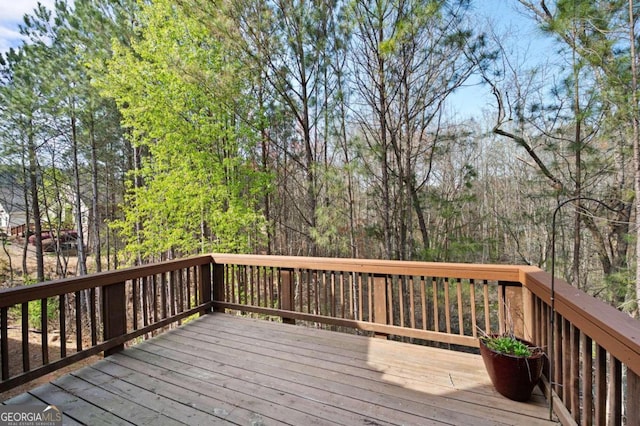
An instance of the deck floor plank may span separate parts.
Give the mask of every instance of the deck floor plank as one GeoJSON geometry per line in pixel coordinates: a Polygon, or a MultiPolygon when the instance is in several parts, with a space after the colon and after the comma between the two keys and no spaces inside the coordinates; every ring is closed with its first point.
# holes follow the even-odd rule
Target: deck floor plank
{"type": "MultiPolygon", "coordinates": [[[[295,408],[322,416],[337,415],[337,420],[346,425],[358,424],[442,424],[441,421],[435,420],[423,415],[417,415],[409,411],[404,407],[398,410],[386,406],[383,399],[378,396],[378,402],[365,398],[367,391],[350,387],[343,387],[340,383],[298,373],[283,363],[279,365],[261,363],[257,358],[235,354],[225,358],[224,352],[216,352],[216,360],[221,363],[215,370],[230,377],[241,375],[244,379],[244,387],[250,382],[262,387],[274,390],[281,389],[286,393],[296,395],[302,399],[295,403],[295,408]],[[251,365],[246,367],[233,366],[238,355],[241,361],[251,365]],[[364,418],[360,413],[367,413],[371,418],[364,418]],[[356,397],[349,395],[358,392],[356,397]]],[[[193,353],[184,352],[180,357],[189,356],[190,363],[205,370],[209,360],[198,357],[197,353],[202,353],[202,347],[197,347],[193,353]]],[[[162,347],[153,350],[167,358],[172,355],[166,348],[162,347]]],[[[457,413],[454,417],[460,417],[457,413]]],[[[403,403],[409,404],[408,400],[403,403]]]]}
{"type": "MultiPolygon", "coordinates": [[[[102,371],[122,375],[122,380],[130,380],[143,385],[147,381],[158,393],[171,392],[179,392],[181,397],[191,401],[192,406],[204,409],[211,408],[219,412],[228,413],[225,418],[241,424],[247,424],[256,419],[255,412],[259,412],[268,417],[267,422],[276,422],[280,424],[345,424],[330,421],[330,412],[323,418],[315,417],[299,410],[292,409],[293,401],[284,391],[275,392],[270,389],[255,386],[243,379],[231,379],[214,371],[175,361],[171,358],[142,350],[128,350],[126,354],[119,354],[108,359],[109,363],[102,363],[95,366],[102,371]],[[186,389],[182,386],[188,386],[198,392],[186,389]],[[251,406],[254,412],[242,408],[251,406]],[[177,391],[171,389],[176,387],[177,391]]],[[[317,411],[323,407],[316,407],[317,411]]],[[[346,420],[342,416],[340,420],[346,420]]]]}
{"type": "Polygon", "coordinates": [[[553,425],[547,419],[548,409],[542,395],[535,395],[529,403],[520,403],[507,400],[494,391],[478,355],[340,333],[224,314],[211,314],[189,323],[9,400],[3,404],[31,403],[52,404],[64,410],[65,424],[154,424],[325,425],[546,425],[553,425]]]}
{"type": "MultiPolygon", "coordinates": [[[[387,407],[392,410],[406,410],[415,415],[425,415],[425,421],[447,418],[457,424],[475,424],[489,419],[493,424],[513,424],[505,411],[487,405],[486,399],[480,399],[478,404],[470,404],[464,401],[451,399],[445,396],[455,390],[451,385],[450,376],[445,379],[448,387],[435,396],[402,387],[389,387],[387,374],[383,378],[378,370],[360,366],[355,367],[338,363],[326,356],[319,358],[311,354],[290,354],[286,348],[281,354],[279,349],[268,349],[268,342],[262,342],[258,345],[234,341],[232,346],[224,346],[225,342],[214,336],[191,332],[192,327],[186,327],[178,333],[173,333],[165,338],[182,347],[188,344],[194,347],[194,353],[217,353],[216,358],[229,357],[225,363],[236,363],[236,367],[259,372],[261,365],[263,370],[285,370],[290,381],[298,374],[304,375],[296,380],[301,384],[313,383],[325,391],[342,389],[341,398],[350,398],[354,385],[357,389],[358,397],[368,404],[387,407]],[[245,368],[238,362],[239,358],[249,366],[245,368]],[[376,394],[385,395],[381,399],[376,394]]],[[[521,418],[521,410],[513,416],[516,420],[521,418]]],[[[163,344],[163,338],[155,340],[154,344],[163,344]]],[[[528,424],[536,424],[537,419],[530,419],[528,424]]],[[[397,342],[390,342],[392,347],[398,348],[397,342]]],[[[364,344],[368,344],[368,339],[360,339],[364,344]]]]}
{"type": "Polygon", "coordinates": [[[91,403],[50,383],[38,387],[28,392],[49,405],[54,405],[63,411],[64,414],[83,424],[100,426],[105,425],[126,425],[135,424],[130,421],[111,412],[106,409],[91,403]]]}

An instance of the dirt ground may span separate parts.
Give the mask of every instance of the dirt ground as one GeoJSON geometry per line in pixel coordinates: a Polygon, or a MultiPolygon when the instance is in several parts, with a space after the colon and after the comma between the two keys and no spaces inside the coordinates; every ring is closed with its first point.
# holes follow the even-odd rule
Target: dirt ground
{"type": "MultiPolygon", "coordinates": [[[[6,288],[23,284],[22,262],[24,239],[20,239],[12,236],[8,241],[5,247],[9,253],[13,270],[14,280],[13,284],[10,280],[11,275],[9,265],[9,258],[4,248],[0,247],[0,288],[6,288]]],[[[56,279],[60,277],[57,265],[57,256],[53,253],[44,253],[45,276],[49,279],[56,279]]],[[[27,273],[35,278],[36,275],[36,264],[35,247],[28,244],[27,251],[27,273]]],[[[67,256],[67,276],[74,276],[77,265],[77,258],[74,256],[67,256]]]]}
{"type": "MultiPolygon", "coordinates": [[[[85,366],[93,363],[102,357],[100,356],[93,356],[66,367],[0,394],[0,402],[27,391],[47,382],[54,380],[55,378],[85,366]]],[[[9,366],[10,376],[20,373],[23,369],[22,358],[22,346],[21,327],[10,326],[8,331],[9,355],[9,366]]],[[[42,365],[42,343],[41,345],[42,334],[37,330],[29,330],[29,364],[32,369],[38,366],[42,365]]],[[[60,334],[55,330],[51,330],[48,334],[47,342],[49,362],[60,359],[60,334]]],[[[75,335],[68,335],[66,345],[68,355],[75,353],[75,335]]]]}
{"type": "MultiPolygon", "coordinates": [[[[12,239],[6,247],[11,257],[11,261],[14,271],[14,281],[10,282],[10,274],[8,258],[4,250],[0,246],[0,288],[12,287],[22,285],[22,257],[23,241],[12,239]]],[[[9,363],[10,377],[23,371],[22,330],[20,320],[10,315],[8,335],[9,357],[9,363]]],[[[94,356],[10,390],[0,394],[0,402],[52,380],[57,377],[96,361],[99,357],[94,356]]],[[[37,329],[30,329],[28,333],[29,339],[29,362],[31,369],[42,364],[42,332],[37,329]]],[[[58,322],[50,323],[50,328],[47,333],[48,358],[50,362],[60,358],[60,349],[61,345],[60,332],[55,328],[58,322]]],[[[45,276],[54,279],[58,277],[57,270],[57,260],[55,254],[46,254],[45,255],[45,276]]],[[[35,251],[33,246],[28,247],[27,265],[28,273],[35,275],[36,268],[35,251]]],[[[75,334],[68,332],[66,338],[67,355],[75,352],[75,334]]],[[[68,276],[74,276],[77,260],[74,256],[69,256],[68,261],[68,276]]],[[[84,343],[89,346],[88,342],[84,343]]]]}

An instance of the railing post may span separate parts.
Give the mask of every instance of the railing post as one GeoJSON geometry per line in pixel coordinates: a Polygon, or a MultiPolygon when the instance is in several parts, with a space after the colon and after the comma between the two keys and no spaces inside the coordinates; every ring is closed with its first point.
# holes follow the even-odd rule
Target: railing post
{"type": "Polygon", "coordinates": [[[516,282],[499,281],[499,300],[502,305],[499,311],[502,315],[502,318],[499,318],[500,324],[500,333],[512,332],[519,337],[523,337],[524,322],[523,303],[523,295],[519,288],[523,288],[520,283],[516,282]]]}
{"type": "MultiPolygon", "coordinates": [[[[294,286],[292,280],[292,271],[289,269],[280,269],[281,287],[281,292],[280,297],[281,305],[281,309],[289,311],[295,311],[295,297],[294,286]]],[[[291,324],[295,324],[295,319],[283,316],[282,319],[283,323],[291,324]]]]}
{"type": "MultiPolygon", "coordinates": [[[[103,335],[105,341],[126,334],[126,302],[125,283],[122,282],[102,287],[103,297],[102,296],[103,320],[103,335]]],[[[104,351],[104,357],[109,356],[124,349],[124,342],[104,351]]]]}
{"type": "MultiPolygon", "coordinates": [[[[387,325],[388,323],[388,317],[386,283],[386,277],[382,276],[373,276],[373,318],[375,323],[387,325]]],[[[377,333],[376,331],[375,336],[377,338],[387,339],[389,335],[382,333],[377,333]]]]}
{"type": "MultiPolygon", "coordinates": [[[[213,301],[225,301],[225,287],[224,276],[225,278],[224,269],[224,265],[222,264],[213,263],[213,287],[212,289],[213,301]]],[[[213,309],[214,312],[223,312],[226,310],[223,308],[219,308],[214,306],[213,309]]]]}
{"type": "Polygon", "coordinates": [[[200,298],[201,296],[200,304],[208,304],[208,306],[200,312],[200,316],[211,312],[212,292],[211,269],[211,263],[207,263],[200,266],[199,282],[200,298]]]}

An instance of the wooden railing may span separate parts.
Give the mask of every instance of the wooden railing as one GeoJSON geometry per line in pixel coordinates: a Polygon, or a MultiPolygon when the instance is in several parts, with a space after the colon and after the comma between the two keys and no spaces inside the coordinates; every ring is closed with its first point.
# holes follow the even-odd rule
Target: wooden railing
{"type": "MultiPolygon", "coordinates": [[[[550,275],[536,267],[411,262],[232,255],[214,255],[213,305],[215,309],[227,309],[281,317],[285,321],[306,321],[316,326],[347,327],[383,336],[393,336],[472,347],[478,347],[478,328],[488,333],[501,333],[507,328],[545,349],[550,347],[550,275]]],[[[640,425],[640,322],[560,280],[556,280],[553,371],[554,411],[563,424],[604,425],[640,425]]],[[[543,388],[548,391],[547,379],[543,388]]]]}
{"type": "MultiPolygon", "coordinates": [[[[390,335],[478,348],[478,331],[488,333],[505,331],[506,323],[504,306],[508,306],[507,299],[518,299],[520,292],[511,290],[519,286],[519,268],[510,266],[453,264],[431,265],[426,269],[423,263],[409,262],[264,256],[215,255],[214,260],[214,307],[281,317],[286,321],[297,320],[325,326],[350,328],[382,335],[390,335]]],[[[516,325],[522,330],[521,317],[516,325]]]]}
{"type": "Polygon", "coordinates": [[[0,357],[1,373],[0,392],[4,391],[83,359],[103,352],[108,355],[123,348],[124,343],[184,319],[191,315],[211,310],[211,256],[202,256],[184,260],[172,261],[10,289],[0,290],[0,357]],[[39,353],[32,354],[29,336],[34,315],[38,323],[38,338],[39,353]],[[21,351],[10,350],[9,319],[20,323],[19,338],[12,339],[21,351]],[[55,346],[51,344],[48,333],[55,328],[60,336],[55,346]],[[67,348],[67,337],[74,335],[75,346],[67,348]],[[37,355],[38,365],[33,365],[31,357],[37,355]]]}
{"type": "Polygon", "coordinates": [[[573,420],[576,424],[591,425],[640,425],[640,322],[573,287],[562,280],[555,280],[555,314],[550,309],[550,275],[536,268],[523,268],[522,280],[525,305],[533,324],[532,338],[539,346],[548,347],[552,333],[554,338],[553,375],[552,384],[555,395],[554,406],[563,409],[557,411],[566,425],[573,420]],[[550,315],[555,315],[553,334],[550,327],[550,315]]]}
{"type": "MultiPolygon", "coordinates": [[[[479,332],[499,333],[509,329],[546,349],[551,339],[550,275],[537,268],[520,266],[449,264],[369,260],[215,254],[8,290],[0,291],[1,330],[0,361],[2,368],[2,391],[102,351],[107,355],[122,348],[124,343],[196,314],[214,310],[233,311],[280,318],[284,321],[340,330],[347,329],[383,337],[391,336],[420,343],[445,345],[454,348],[477,348],[479,332]],[[44,314],[41,325],[42,365],[30,365],[27,338],[29,302],[39,304],[44,313],[51,309],[51,297],[58,313],[57,326],[64,337],[69,324],[75,324],[76,348],[71,355],[62,342],[57,360],[49,359],[47,331],[52,325],[44,314]],[[8,321],[10,316],[22,320],[22,372],[9,372],[8,321]]],[[[640,323],[561,281],[556,279],[553,371],[554,411],[563,424],[584,424],[637,425],[640,420],[640,323]]],[[[548,379],[542,388],[548,390],[548,379]]]]}

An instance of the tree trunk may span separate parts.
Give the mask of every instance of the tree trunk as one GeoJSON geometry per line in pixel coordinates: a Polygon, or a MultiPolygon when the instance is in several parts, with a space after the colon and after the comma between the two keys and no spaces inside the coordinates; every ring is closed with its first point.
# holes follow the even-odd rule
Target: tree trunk
{"type": "Polygon", "coordinates": [[[95,135],[94,121],[95,117],[92,111],[89,126],[91,144],[91,153],[92,173],[91,177],[92,181],[92,219],[93,237],[94,245],[93,249],[96,267],[96,272],[102,272],[101,245],[100,224],[102,220],[99,210],[99,205],[98,200],[99,196],[98,187],[98,176],[97,143],[95,135]]]}
{"type": "MultiPolygon", "coordinates": [[[[38,171],[36,147],[33,132],[33,124],[30,119],[28,134],[28,144],[29,182],[35,233],[35,250],[37,269],[37,281],[42,283],[45,279],[42,240],[41,211],[40,210],[38,184],[38,171]]],[[[27,222],[27,228],[30,226],[27,222]]]]}
{"type": "Polygon", "coordinates": [[[638,225],[640,214],[640,138],[638,100],[637,63],[635,44],[635,28],[636,18],[634,14],[633,0],[629,0],[629,32],[632,80],[631,78],[631,95],[632,107],[631,111],[633,131],[634,173],[635,204],[636,208],[636,271],[635,296],[636,306],[633,315],[637,317],[640,310],[640,227],[638,225]]]}
{"type": "Polygon", "coordinates": [[[77,124],[75,112],[75,102],[72,98],[71,103],[71,120],[73,167],[75,191],[75,210],[77,233],[78,236],[77,241],[77,274],[82,276],[87,274],[86,258],[84,244],[85,239],[84,236],[82,213],[81,186],[78,157],[78,145],[77,124]]]}

